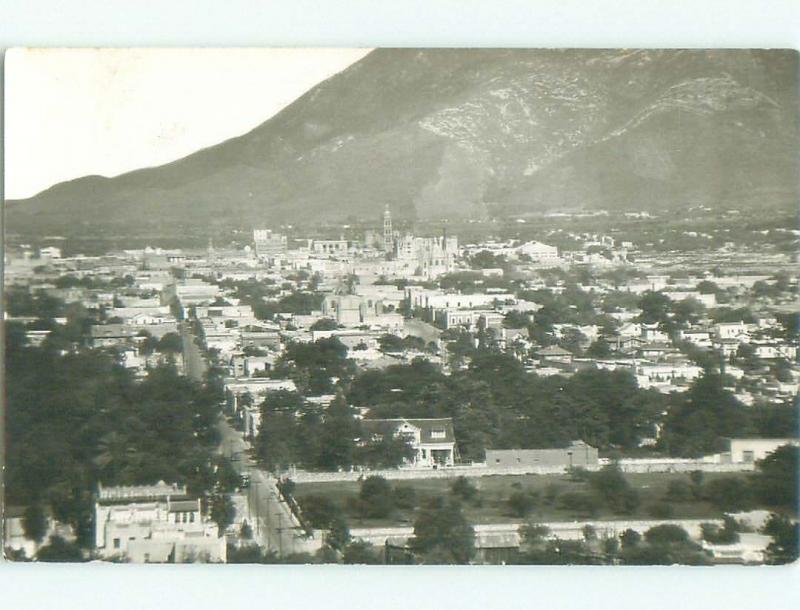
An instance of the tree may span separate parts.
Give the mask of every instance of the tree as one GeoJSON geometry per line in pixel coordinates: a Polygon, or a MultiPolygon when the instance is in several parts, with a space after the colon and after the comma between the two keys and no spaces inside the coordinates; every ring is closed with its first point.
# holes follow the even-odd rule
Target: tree
{"type": "Polygon", "coordinates": [[[347,403],[342,395],[338,395],[329,406],[321,426],[320,435],[320,451],[318,459],[318,466],[326,470],[336,470],[342,468],[350,468],[354,462],[355,439],[360,436],[359,426],[352,409],[347,403]]]}
{"type": "Polygon", "coordinates": [[[23,514],[22,525],[25,537],[30,540],[34,541],[38,544],[42,542],[48,530],[48,522],[44,509],[38,504],[28,506],[23,514]]]}
{"type": "Polygon", "coordinates": [[[689,541],[689,535],[684,529],[677,525],[671,524],[662,524],[651,528],[646,531],[644,535],[645,540],[650,544],[655,545],[661,545],[685,543],[689,541]]]}
{"type": "Polygon", "coordinates": [[[313,331],[327,331],[336,330],[339,326],[336,321],[330,318],[320,318],[311,325],[310,330],[313,331]]]}
{"type": "Polygon", "coordinates": [[[231,500],[229,495],[225,494],[213,494],[209,500],[210,508],[210,518],[218,525],[219,531],[219,535],[222,536],[227,527],[232,524],[236,514],[236,510],[234,505],[231,500]]]}
{"type": "Polygon", "coordinates": [[[340,517],[342,512],[340,506],[327,496],[314,494],[309,494],[298,499],[302,512],[303,517],[310,525],[316,529],[328,529],[335,520],[340,517]]]}
{"type": "Polygon", "coordinates": [[[465,501],[471,501],[477,497],[478,493],[477,487],[464,476],[458,476],[450,486],[452,494],[465,501]]]}
{"type": "Polygon", "coordinates": [[[40,548],[37,553],[36,560],[44,562],[81,562],[85,560],[82,552],[79,546],[66,540],[59,536],[51,536],[47,545],[40,548]]]}
{"type": "Polygon", "coordinates": [[[702,539],[713,544],[732,544],[739,541],[738,526],[734,518],[728,515],[725,515],[722,527],[714,523],[705,523],[701,524],[702,539]]]}
{"type": "Polygon", "coordinates": [[[620,537],[620,541],[623,549],[627,549],[637,547],[640,543],[642,538],[641,534],[637,531],[629,528],[622,533],[620,537]]]}
{"type": "Polygon", "coordinates": [[[596,473],[590,473],[589,484],[605,502],[613,512],[621,514],[630,514],[636,510],[640,503],[639,494],[630,484],[616,464],[609,464],[596,473]]]}
{"type": "Polygon", "coordinates": [[[597,513],[599,509],[599,503],[597,499],[594,495],[584,492],[567,492],[559,496],[559,500],[562,508],[578,516],[585,517],[594,517],[597,513]]]}
{"type": "Polygon", "coordinates": [[[798,559],[798,540],[800,540],[800,527],[797,522],[790,520],[787,516],[772,513],[769,518],[762,531],[766,534],[772,536],[773,541],[768,545],[766,554],[767,562],[774,565],[792,563],[798,559]]]}
{"type": "Polygon", "coordinates": [[[344,549],[342,559],[344,564],[379,564],[383,563],[379,554],[372,544],[364,541],[355,541],[349,543],[344,549]]]}
{"type": "Polygon", "coordinates": [[[522,552],[540,548],[545,544],[550,533],[550,529],[546,526],[535,523],[529,523],[520,527],[520,531],[521,543],[520,548],[522,552]]]}
{"type": "Polygon", "coordinates": [[[638,306],[642,311],[639,318],[642,322],[649,324],[669,322],[670,315],[672,307],[672,300],[661,292],[646,291],[639,300],[638,306]]]}
{"type": "Polygon", "coordinates": [[[706,499],[719,509],[726,511],[733,511],[746,510],[750,508],[752,504],[752,489],[748,481],[742,477],[730,476],[715,479],[707,483],[704,487],[704,495],[706,499]]]}
{"type": "Polygon", "coordinates": [[[747,408],[734,397],[732,393],[724,388],[723,379],[719,374],[706,371],[701,377],[694,381],[689,390],[676,397],[665,419],[660,445],[671,454],[690,457],[697,457],[725,449],[727,443],[725,438],[738,437],[748,434],[751,428],[751,420],[747,408]]]}
{"type": "Polygon", "coordinates": [[[226,563],[233,564],[248,564],[263,563],[265,558],[259,546],[255,544],[249,544],[238,547],[230,543],[227,548],[226,559],[226,563]]]}
{"type": "Polygon", "coordinates": [[[403,351],[403,343],[401,338],[396,335],[387,333],[378,338],[379,347],[382,352],[395,353],[403,351]]]}
{"type": "Polygon", "coordinates": [[[397,508],[411,510],[415,508],[417,504],[417,496],[415,488],[410,485],[397,485],[394,490],[394,501],[397,508]]]}
{"type": "Polygon", "coordinates": [[[446,501],[439,496],[431,500],[419,513],[414,523],[414,536],[411,541],[411,546],[415,553],[422,555],[423,563],[429,562],[425,557],[435,553],[437,558],[443,563],[464,564],[469,563],[475,552],[475,532],[464,516],[460,504],[456,501],[450,500],[446,501]]]}
{"type": "Polygon", "coordinates": [[[692,487],[689,483],[683,480],[674,479],[669,481],[665,497],[668,500],[672,502],[688,502],[693,498],[692,487]]]}
{"type": "Polygon", "coordinates": [[[344,548],[351,539],[349,528],[343,517],[336,515],[331,521],[328,528],[328,532],[325,538],[325,543],[333,549],[336,550],[340,550],[344,548]]]}
{"type": "Polygon", "coordinates": [[[679,325],[684,326],[694,324],[698,322],[705,312],[705,306],[697,300],[692,298],[688,298],[673,304],[672,310],[674,318],[674,322],[679,325]]]}
{"type": "Polygon", "coordinates": [[[565,328],[559,342],[560,346],[569,351],[574,355],[579,356],[583,354],[583,345],[587,342],[587,337],[576,328],[565,328]]]}
{"type": "Polygon", "coordinates": [[[529,493],[521,491],[514,491],[509,497],[508,504],[514,516],[519,517],[524,517],[531,513],[535,507],[536,501],[535,497],[529,493]]]}
{"type": "Polygon", "coordinates": [[[640,545],[623,549],[619,556],[619,561],[625,565],[673,565],[677,564],[688,565],[708,565],[710,561],[708,556],[698,544],[688,541],[660,544],[660,543],[640,545]]]}
{"type": "Polygon", "coordinates": [[[505,256],[493,254],[487,250],[482,250],[472,256],[469,260],[471,267],[477,269],[481,269],[504,268],[508,266],[508,263],[505,256]]]}
{"type": "Polygon", "coordinates": [[[98,480],[105,485],[131,485],[151,483],[160,479],[185,483],[191,494],[203,495],[215,485],[211,456],[218,443],[219,397],[213,389],[180,375],[173,367],[157,367],[141,380],[119,365],[108,350],[83,350],[65,354],[47,347],[12,346],[6,352],[6,381],[8,449],[5,476],[7,502],[27,505],[47,499],[57,520],[74,526],[79,545],[91,545],[93,496],[98,480]],[[48,426],[37,425],[47,420],[48,426]]]}
{"type": "Polygon", "coordinates": [[[159,340],[153,337],[148,334],[139,344],[139,352],[142,354],[147,355],[151,354],[158,349],[159,344],[159,340]]]}
{"type": "Polygon", "coordinates": [[[220,490],[225,493],[230,493],[235,491],[242,485],[242,476],[236,470],[230,460],[224,457],[221,457],[215,460],[216,474],[216,479],[220,490]]]}
{"type": "Polygon", "coordinates": [[[757,473],[753,476],[752,483],[753,491],[759,500],[772,507],[780,507],[796,511],[798,504],[798,466],[800,459],[800,448],[788,444],[780,447],[763,459],[757,462],[757,473]]]}
{"type": "Polygon", "coordinates": [[[697,292],[701,294],[717,294],[720,290],[719,286],[715,283],[711,281],[707,280],[703,280],[698,283],[696,287],[697,292]]]}
{"type": "Polygon", "coordinates": [[[359,493],[359,510],[362,515],[367,518],[386,518],[394,509],[394,499],[392,487],[386,479],[380,476],[370,476],[362,481],[359,493]]]}
{"type": "Polygon", "coordinates": [[[612,351],[608,342],[602,337],[600,337],[591,343],[586,352],[586,356],[593,358],[605,358],[611,355],[612,351]]]}

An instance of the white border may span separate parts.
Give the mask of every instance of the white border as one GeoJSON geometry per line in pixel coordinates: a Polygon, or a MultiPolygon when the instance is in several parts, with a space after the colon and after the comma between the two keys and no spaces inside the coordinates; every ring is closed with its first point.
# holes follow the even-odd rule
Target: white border
{"type": "MultiPolygon", "coordinates": [[[[0,0],[0,48],[17,46],[441,46],[604,47],[743,47],[800,48],[800,2],[795,0],[343,0],[335,2],[316,0],[141,0],[129,2],[106,0],[0,0]]],[[[650,610],[664,608],[787,609],[800,607],[800,568],[538,568],[534,567],[476,568],[408,568],[241,566],[94,566],[0,564],[0,607],[79,609],[103,607],[147,609],[294,608],[346,609],[397,608],[402,610],[488,608],[573,608],[650,610]]]]}

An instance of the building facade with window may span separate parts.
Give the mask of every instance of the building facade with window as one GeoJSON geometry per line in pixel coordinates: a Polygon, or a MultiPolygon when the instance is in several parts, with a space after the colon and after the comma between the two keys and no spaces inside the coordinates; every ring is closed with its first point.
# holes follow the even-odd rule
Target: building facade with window
{"type": "Polygon", "coordinates": [[[766,457],[779,448],[786,445],[800,447],[800,440],[795,438],[741,438],[739,439],[729,439],[729,451],[731,463],[753,463],[766,457]]]}
{"type": "Polygon", "coordinates": [[[486,463],[488,467],[509,468],[545,467],[547,468],[560,467],[566,469],[576,467],[593,467],[599,464],[598,449],[578,440],[573,442],[566,448],[528,449],[486,450],[486,463]]]}
{"type": "Polygon", "coordinates": [[[185,486],[170,485],[160,481],[155,485],[107,487],[99,486],[95,504],[95,545],[97,554],[100,558],[143,563],[226,562],[226,548],[225,539],[218,536],[217,524],[206,520],[201,510],[200,499],[188,497],[185,486]]]}
{"type": "Polygon", "coordinates": [[[432,468],[454,466],[456,458],[456,447],[452,418],[440,418],[410,419],[399,418],[397,419],[366,419],[361,422],[366,435],[365,442],[379,440],[387,434],[405,438],[414,451],[413,457],[407,462],[407,467],[432,468]]]}

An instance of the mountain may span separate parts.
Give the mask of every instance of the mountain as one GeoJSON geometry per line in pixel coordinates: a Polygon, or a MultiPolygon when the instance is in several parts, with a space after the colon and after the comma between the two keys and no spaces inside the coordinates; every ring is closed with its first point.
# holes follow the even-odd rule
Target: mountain
{"type": "Polygon", "coordinates": [[[695,204],[714,206],[794,206],[798,199],[798,54],[793,51],[727,50],[644,50],[386,49],[378,50],[314,88],[253,131],[160,167],[142,169],[112,178],[90,176],[57,185],[29,199],[7,202],[7,228],[39,226],[51,229],[107,222],[129,227],[175,223],[206,225],[232,220],[269,226],[281,222],[377,217],[387,203],[400,218],[480,217],[582,208],[668,210],[695,204]]]}

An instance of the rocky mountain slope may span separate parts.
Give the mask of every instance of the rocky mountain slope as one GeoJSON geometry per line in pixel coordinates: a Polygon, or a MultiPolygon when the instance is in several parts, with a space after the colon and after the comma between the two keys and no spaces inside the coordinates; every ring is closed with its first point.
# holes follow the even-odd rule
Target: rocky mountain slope
{"type": "Polygon", "coordinates": [[[273,118],[246,134],[164,166],[139,170],[112,179],[92,176],[57,185],[28,200],[7,202],[8,229],[42,224],[53,228],[79,223],[111,222],[130,226],[179,220],[200,225],[228,220],[260,224],[377,216],[387,203],[397,216],[417,219],[518,214],[553,209],[669,209],[696,204],[715,206],[793,206],[798,200],[797,53],[787,51],[393,50],[378,50],[313,89],[273,118]]]}

